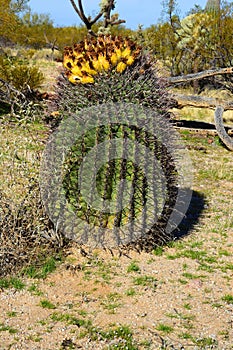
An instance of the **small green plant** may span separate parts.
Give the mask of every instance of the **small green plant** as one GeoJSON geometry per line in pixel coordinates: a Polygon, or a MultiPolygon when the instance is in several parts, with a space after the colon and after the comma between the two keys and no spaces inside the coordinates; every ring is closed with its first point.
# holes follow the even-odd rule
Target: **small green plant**
{"type": "Polygon", "coordinates": [[[140,270],[140,268],[138,264],[134,261],[132,261],[128,267],[127,270],[127,272],[139,272],[140,270]]]}
{"type": "Polygon", "coordinates": [[[9,311],[11,312],[7,312],[7,316],[10,317],[16,317],[17,316],[17,312],[15,311],[9,311]]]}
{"type": "Polygon", "coordinates": [[[229,331],[227,330],[223,330],[219,332],[219,335],[224,337],[224,339],[228,340],[229,338],[229,331]]]}
{"type": "Polygon", "coordinates": [[[64,322],[67,324],[75,325],[79,327],[91,328],[92,323],[90,320],[86,320],[79,318],[78,318],[71,314],[66,313],[62,314],[62,313],[55,312],[49,317],[55,322],[64,322]]]}
{"type": "Polygon", "coordinates": [[[222,299],[222,300],[228,304],[233,304],[233,295],[231,294],[227,294],[223,296],[222,299]]]}
{"type": "Polygon", "coordinates": [[[18,332],[18,330],[8,325],[3,325],[5,324],[0,323],[0,332],[3,331],[7,331],[11,334],[14,334],[18,332]]]}
{"type": "Polygon", "coordinates": [[[156,328],[157,330],[162,332],[165,333],[169,334],[170,333],[173,331],[173,327],[170,326],[162,323],[160,323],[156,328]]]}
{"type": "Polygon", "coordinates": [[[135,289],[131,288],[129,289],[124,293],[128,296],[134,296],[136,293],[135,289]]]}
{"type": "Polygon", "coordinates": [[[188,303],[184,304],[183,307],[187,310],[191,310],[192,308],[192,306],[188,303]]]}
{"type": "Polygon", "coordinates": [[[105,309],[106,309],[111,313],[115,313],[116,309],[122,305],[119,301],[121,299],[121,295],[117,293],[109,293],[111,294],[107,295],[106,299],[103,300],[101,304],[102,304],[105,309]]]}
{"type": "Polygon", "coordinates": [[[193,340],[194,339],[192,335],[190,333],[184,332],[185,333],[181,333],[180,336],[179,334],[180,338],[184,339],[188,339],[193,340]]]}
{"type": "Polygon", "coordinates": [[[25,286],[25,284],[19,279],[15,277],[12,277],[8,278],[1,278],[0,281],[0,288],[16,288],[14,289],[20,290],[24,288],[25,286]]]}
{"type": "Polygon", "coordinates": [[[20,279],[16,278],[10,278],[10,282],[13,288],[20,290],[21,290],[25,287],[25,283],[23,283],[20,279]]]}
{"type": "Polygon", "coordinates": [[[68,314],[67,313],[63,314],[56,312],[55,312],[51,314],[50,317],[53,320],[51,321],[58,322],[65,322],[63,321],[68,322],[72,317],[72,315],[68,314]]]}
{"type": "Polygon", "coordinates": [[[222,304],[218,303],[212,303],[212,307],[215,308],[221,308],[222,306],[222,304]]]}
{"type": "Polygon", "coordinates": [[[56,306],[48,300],[45,299],[40,301],[40,306],[44,308],[51,309],[56,309],[56,306]]]}
{"type": "Polygon", "coordinates": [[[11,285],[9,279],[5,278],[1,278],[0,281],[0,288],[5,289],[5,288],[9,288],[11,285]]]}
{"type": "Polygon", "coordinates": [[[218,267],[221,269],[221,271],[226,272],[229,270],[233,271],[233,264],[231,263],[228,263],[224,264],[220,264],[222,265],[218,267]]]}
{"type": "Polygon", "coordinates": [[[57,256],[55,257],[50,257],[41,262],[41,263],[38,268],[38,266],[31,265],[23,270],[23,274],[24,274],[31,278],[45,279],[47,276],[49,274],[55,271],[57,267],[58,264],[61,263],[62,259],[62,256],[57,256]]]}
{"type": "Polygon", "coordinates": [[[148,276],[147,275],[143,276],[136,277],[133,279],[133,283],[136,285],[143,286],[151,286],[156,287],[157,285],[157,279],[152,276],[148,276]]]}
{"type": "Polygon", "coordinates": [[[180,278],[179,277],[178,282],[184,285],[188,283],[188,281],[180,278]]]}
{"type": "Polygon", "coordinates": [[[41,338],[39,334],[37,335],[38,334],[34,335],[30,335],[26,338],[29,340],[31,340],[35,342],[40,342],[42,340],[42,336],[41,338]]]}
{"type": "Polygon", "coordinates": [[[32,284],[28,289],[28,291],[32,293],[33,295],[42,296],[43,296],[43,292],[39,290],[37,285],[36,284],[32,284]]]}
{"type": "Polygon", "coordinates": [[[162,256],[164,252],[164,247],[160,246],[162,247],[159,246],[157,247],[153,250],[153,254],[157,256],[162,256]]]}
{"type": "Polygon", "coordinates": [[[220,248],[218,252],[219,256],[230,256],[231,254],[228,250],[224,249],[222,249],[220,248]]]}
{"type": "Polygon", "coordinates": [[[194,343],[203,349],[208,347],[211,346],[215,345],[216,347],[217,343],[217,340],[213,338],[209,337],[204,337],[206,338],[199,338],[194,340],[194,343]]]}
{"type": "Polygon", "coordinates": [[[144,347],[145,348],[151,349],[151,347],[153,344],[152,345],[152,340],[145,340],[141,341],[139,345],[144,347]]]}
{"type": "Polygon", "coordinates": [[[131,350],[138,350],[138,347],[134,344],[133,337],[133,333],[129,327],[124,325],[122,325],[115,328],[113,328],[104,331],[100,330],[99,333],[102,339],[112,340],[114,339],[118,341],[113,345],[111,345],[107,348],[113,350],[115,349],[122,350],[126,349],[131,350]]]}
{"type": "Polygon", "coordinates": [[[203,279],[207,277],[206,275],[197,275],[192,273],[186,272],[182,274],[182,276],[188,279],[203,279]]]}
{"type": "Polygon", "coordinates": [[[88,312],[84,310],[78,310],[78,314],[83,317],[87,316],[88,312]]]}

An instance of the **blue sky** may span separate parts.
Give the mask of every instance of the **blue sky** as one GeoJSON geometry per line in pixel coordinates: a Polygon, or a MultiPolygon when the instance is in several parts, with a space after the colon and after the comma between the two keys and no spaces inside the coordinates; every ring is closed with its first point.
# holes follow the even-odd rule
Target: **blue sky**
{"type": "MultiPolygon", "coordinates": [[[[133,29],[137,28],[140,23],[144,28],[156,23],[161,18],[162,6],[162,0],[116,0],[116,12],[120,13],[120,18],[126,20],[126,26],[133,29]]],[[[64,26],[77,25],[81,23],[69,0],[30,0],[29,5],[33,12],[49,14],[55,25],[60,26],[64,26]]],[[[180,11],[180,15],[183,16],[196,4],[204,7],[207,1],[207,0],[177,0],[178,6],[180,11]]],[[[100,0],[83,0],[83,4],[87,15],[93,15],[97,13],[99,8],[98,7],[100,0]]]]}

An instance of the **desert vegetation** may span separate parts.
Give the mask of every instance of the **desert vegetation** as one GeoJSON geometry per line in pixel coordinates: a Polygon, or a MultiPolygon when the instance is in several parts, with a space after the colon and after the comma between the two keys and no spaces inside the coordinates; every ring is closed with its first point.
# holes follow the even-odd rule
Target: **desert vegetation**
{"type": "MultiPolygon", "coordinates": [[[[195,7],[183,18],[179,18],[177,1],[163,1],[163,19],[147,28],[140,27],[135,31],[127,28],[127,23],[114,11],[118,1],[102,1],[98,15],[90,19],[84,12],[80,1],[70,1],[83,24],[76,27],[55,27],[48,15],[32,13],[27,0],[0,0],[1,7],[0,44],[0,184],[0,297],[1,305],[0,328],[0,349],[34,348],[55,349],[232,349],[232,325],[233,297],[232,290],[233,219],[232,212],[232,190],[233,176],[232,153],[220,140],[213,124],[215,100],[225,101],[224,123],[231,136],[233,118],[231,109],[232,93],[232,50],[231,29],[233,25],[232,3],[225,1],[218,7],[215,2],[208,1],[206,8],[195,7]],[[168,234],[165,229],[177,198],[179,178],[176,163],[167,149],[153,133],[126,125],[110,124],[103,127],[96,126],[70,148],[63,166],[63,187],[71,209],[77,211],[77,216],[105,229],[120,228],[140,213],[147,199],[147,185],[143,172],[150,170],[147,163],[137,166],[136,161],[111,161],[98,172],[97,181],[98,190],[103,199],[119,198],[123,190],[120,180],[125,179],[134,183],[130,205],[116,214],[103,214],[97,217],[97,210],[89,208],[78,190],[77,176],[82,158],[98,143],[127,137],[150,149],[163,170],[167,185],[164,209],[156,225],[136,239],[117,248],[105,246],[93,248],[68,238],[58,223],[49,217],[49,204],[41,199],[40,182],[40,169],[49,138],[61,129],[71,133],[75,124],[83,125],[82,111],[94,110],[97,115],[105,103],[112,107],[108,111],[118,114],[133,114],[146,125],[142,112],[150,108],[167,139],[171,139],[170,147],[175,149],[168,124],[176,128],[193,164],[192,198],[186,214],[176,230],[168,234]],[[200,99],[186,105],[175,96],[194,95],[200,99]],[[182,79],[190,74],[194,77],[202,71],[210,73],[195,79],[182,79]],[[113,108],[123,102],[128,110],[113,108]]],[[[149,123],[150,131],[159,130],[155,123],[149,123]]],[[[50,188],[50,178],[45,171],[46,186],[50,188]]],[[[57,145],[58,157],[63,143],[57,145]]]]}

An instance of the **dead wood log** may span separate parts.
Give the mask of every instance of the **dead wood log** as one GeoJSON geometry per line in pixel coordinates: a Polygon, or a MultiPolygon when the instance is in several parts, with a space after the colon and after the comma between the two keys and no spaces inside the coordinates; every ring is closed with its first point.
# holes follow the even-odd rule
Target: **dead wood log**
{"type": "Polygon", "coordinates": [[[199,80],[205,78],[217,75],[229,74],[233,74],[233,67],[226,67],[228,68],[214,69],[203,71],[196,73],[185,75],[178,76],[174,77],[170,77],[168,78],[168,82],[171,84],[183,83],[195,80],[199,80]]]}
{"type": "Polygon", "coordinates": [[[215,109],[217,105],[219,105],[223,106],[224,110],[233,110],[233,101],[228,101],[216,98],[207,97],[195,95],[188,95],[178,94],[174,93],[172,96],[176,99],[178,104],[177,104],[176,108],[181,109],[188,106],[192,107],[201,108],[208,108],[215,109]]]}
{"type": "Polygon", "coordinates": [[[216,129],[220,138],[224,144],[228,147],[229,150],[233,151],[233,139],[229,136],[224,127],[223,122],[223,116],[224,108],[221,106],[217,106],[215,110],[215,114],[214,115],[215,119],[215,123],[216,129]]]}

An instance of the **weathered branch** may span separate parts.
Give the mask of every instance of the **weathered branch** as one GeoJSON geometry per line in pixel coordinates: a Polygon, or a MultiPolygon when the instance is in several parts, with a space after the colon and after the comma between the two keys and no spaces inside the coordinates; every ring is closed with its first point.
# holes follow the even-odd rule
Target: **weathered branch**
{"type": "Polygon", "coordinates": [[[224,107],[224,110],[233,110],[233,101],[228,101],[214,98],[201,96],[195,95],[185,95],[173,93],[173,97],[177,100],[178,104],[176,108],[181,109],[188,106],[192,107],[201,108],[210,108],[215,109],[217,105],[220,105],[224,107]]]}
{"type": "Polygon", "coordinates": [[[98,15],[93,19],[89,18],[85,15],[82,3],[82,0],[78,0],[78,5],[76,5],[75,0],[70,0],[71,3],[75,11],[83,22],[88,30],[89,31],[90,31],[92,26],[102,17],[103,13],[101,10],[98,15]]]}
{"type": "Polygon", "coordinates": [[[233,151],[233,140],[227,133],[224,127],[223,122],[223,116],[224,108],[220,105],[219,104],[216,108],[214,116],[215,118],[215,123],[216,129],[220,138],[223,142],[228,148],[229,150],[233,151]]]}
{"type": "Polygon", "coordinates": [[[173,77],[168,78],[169,83],[172,84],[181,83],[206,78],[211,76],[227,74],[233,74],[233,67],[229,67],[227,68],[217,69],[202,71],[197,73],[179,76],[173,77]]]}
{"type": "Polygon", "coordinates": [[[109,23],[108,23],[110,20],[110,15],[111,11],[114,7],[114,0],[109,0],[108,5],[104,8],[106,9],[101,10],[103,11],[105,20],[104,21],[104,27],[107,28],[107,27],[109,23]]]}
{"type": "Polygon", "coordinates": [[[112,26],[115,25],[119,25],[124,23],[127,21],[123,20],[117,20],[119,21],[111,22],[110,20],[109,24],[112,26]]]}
{"type": "Polygon", "coordinates": [[[44,32],[44,37],[47,45],[52,51],[53,53],[56,49],[57,50],[59,51],[59,47],[56,45],[55,45],[57,41],[57,38],[56,38],[51,42],[48,38],[45,31],[44,32]]]}

